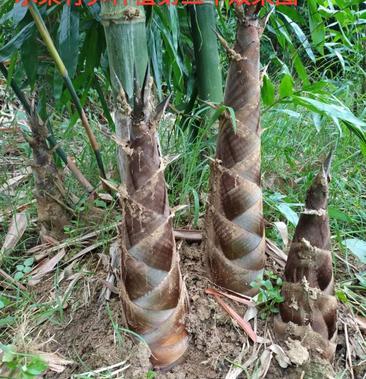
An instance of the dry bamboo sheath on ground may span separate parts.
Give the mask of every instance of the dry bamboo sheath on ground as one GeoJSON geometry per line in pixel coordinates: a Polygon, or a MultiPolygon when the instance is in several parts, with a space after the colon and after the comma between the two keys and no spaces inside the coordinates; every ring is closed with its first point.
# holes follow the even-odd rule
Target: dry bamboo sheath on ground
{"type": "Polygon", "coordinates": [[[260,29],[255,9],[247,7],[247,14],[238,14],[238,26],[235,46],[233,50],[227,48],[230,59],[230,64],[226,86],[224,104],[234,108],[237,126],[235,130],[230,117],[226,115],[221,119],[217,146],[216,161],[212,164],[211,179],[211,189],[207,211],[205,248],[212,277],[216,284],[241,293],[252,295],[254,291],[249,284],[262,274],[264,265],[265,247],[264,224],[262,214],[262,192],[260,186],[260,113],[259,109],[260,93],[259,61],[260,39],[260,29]]]}
{"type": "Polygon", "coordinates": [[[275,321],[275,331],[282,340],[295,339],[301,340],[302,345],[307,348],[312,359],[322,358],[328,360],[333,358],[335,350],[337,311],[337,301],[334,295],[334,282],[332,268],[332,256],[331,252],[329,220],[327,214],[329,172],[330,166],[330,156],[329,156],[308,191],[305,204],[305,211],[301,214],[290,249],[284,275],[285,280],[282,292],[285,300],[280,307],[280,314],[275,321]]]}

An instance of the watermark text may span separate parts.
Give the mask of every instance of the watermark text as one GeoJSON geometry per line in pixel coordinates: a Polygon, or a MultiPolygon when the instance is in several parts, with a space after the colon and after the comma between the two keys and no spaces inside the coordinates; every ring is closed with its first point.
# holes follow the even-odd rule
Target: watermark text
{"type": "MultiPolygon", "coordinates": [[[[45,5],[49,6],[65,4],[72,6],[80,7],[84,4],[87,6],[92,6],[98,3],[98,0],[86,0],[88,1],[80,0],[15,0],[16,3],[21,3],[22,6],[29,6],[30,2],[41,6],[45,5]]],[[[161,6],[165,5],[172,6],[178,6],[179,4],[186,5],[201,5],[205,3],[205,0],[137,0],[135,5],[142,6],[161,6]]],[[[259,5],[264,6],[267,4],[278,6],[284,5],[287,6],[297,6],[298,0],[226,0],[230,6],[235,4],[240,5],[259,5]]],[[[122,4],[128,6],[128,0],[99,0],[102,2],[110,2],[114,5],[122,4]]],[[[214,0],[216,7],[225,0],[214,0]]]]}

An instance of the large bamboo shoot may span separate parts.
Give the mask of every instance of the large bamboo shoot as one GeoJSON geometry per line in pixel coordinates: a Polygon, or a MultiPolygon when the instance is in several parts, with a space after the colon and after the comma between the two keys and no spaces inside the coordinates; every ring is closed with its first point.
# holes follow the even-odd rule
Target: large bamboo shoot
{"type": "Polygon", "coordinates": [[[260,124],[260,86],[259,69],[260,29],[257,17],[252,8],[248,8],[246,15],[239,15],[236,41],[234,49],[229,49],[229,55],[231,60],[226,85],[224,105],[234,108],[237,126],[235,131],[232,120],[228,114],[224,114],[221,120],[215,161],[212,166],[211,179],[211,189],[206,221],[206,229],[207,233],[205,247],[211,273],[216,284],[235,291],[251,295],[256,291],[250,287],[250,283],[262,275],[264,264],[264,254],[265,248],[264,225],[262,214],[262,193],[260,185],[260,161],[261,157],[260,124]]]}

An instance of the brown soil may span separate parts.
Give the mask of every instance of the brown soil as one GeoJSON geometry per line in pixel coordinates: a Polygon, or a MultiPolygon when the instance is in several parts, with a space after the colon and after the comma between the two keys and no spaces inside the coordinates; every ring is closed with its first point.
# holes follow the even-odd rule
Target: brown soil
{"type": "MultiPolygon", "coordinates": [[[[106,306],[97,301],[102,287],[98,279],[104,279],[106,275],[103,271],[97,271],[89,285],[92,292],[86,304],[79,298],[83,298],[83,290],[79,287],[73,301],[81,303],[75,306],[70,305],[65,310],[63,326],[44,325],[44,338],[53,336],[55,342],[48,347],[52,350],[57,349],[62,355],[75,361],[74,365],[70,366],[61,374],[48,373],[47,378],[69,378],[73,374],[109,366],[126,359],[131,365],[125,374],[125,378],[145,378],[150,366],[148,359],[149,355],[143,344],[137,344],[127,333],[122,333],[123,343],[117,343],[117,339],[111,323],[110,314],[118,325],[122,325],[121,308],[118,298],[114,296],[108,304],[109,312],[107,312],[106,306]]],[[[184,378],[188,379],[199,378],[220,378],[225,376],[230,366],[230,361],[235,362],[242,349],[243,344],[248,343],[248,339],[241,330],[216,303],[214,299],[205,294],[204,290],[212,285],[205,276],[205,272],[201,259],[201,252],[199,246],[189,246],[185,244],[181,247],[182,270],[189,293],[190,303],[190,313],[187,318],[187,326],[191,339],[189,348],[182,362],[169,372],[158,373],[157,378],[184,378]]],[[[38,293],[44,294],[47,290],[44,285],[36,289],[38,293]]],[[[244,314],[245,307],[235,307],[240,314],[244,314]]],[[[89,266],[95,266],[95,260],[89,262],[89,266]]]]}
{"type": "MultiPolygon", "coordinates": [[[[144,345],[133,340],[130,334],[120,330],[120,335],[112,328],[111,317],[116,325],[122,325],[121,308],[116,294],[107,305],[97,301],[103,284],[97,279],[105,279],[106,273],[99,264],[97,272],[84,278],[73,292],[72,297],[64,311],[62,326],[48,322],[42,325],[42,339],[53,336],[54,341],[47,346],[50,351],[57,351],[65,357],[74,361],[74,365],[68,366],[62,374],[48,373],[45,378],[69,378],[75,374],[113,365],[126,359],[130,366],[124,374],[124,378],[153,378],[147,374],[151,368],[148,359],[149,353],[144,345]]],[[[261,377],[253,375],[262,369],[266,360],[264,350],[272,344],[252,344],[242,330],[221,308],[213,298],[204,293],[205,289],[213,286],[206,276],[200,247],[196,245],[188,245],[184,243],[181,248],[182,270],[189,293],[190,303],[190,313],[187,318],[187,326],[190,336],[190,345],[183,361],[169,372],[157,372],[155,378],[163,379],[217,379],[225,378],[233,362],[245,368],[241,373],[230,378],[261,377]]],[[[267,360],[272,358],[266,378],[288,378],[289,370],[283,371],[278,365],[273,354],[267,360]]],[[[336,359],[337,373],[345,370],[345,354],[344,337],[341,330],[339,340],[340,344],[336,359]]],[[[268,327],[263,321],[256,320],[257,335],[267,339],[271,337],[272,320],[268,320],[268,327]]],[[[51,281],[35,289],[42,297],[51,291],[51,281]]],[[[230,303],[243,316],[247,307],[230,303]]],[[[94,257],[86,264],[89,268],[97,266],[94,257]]],[[[356,372],[356,378],[363,377],[356,372]]],[[[68,283],[62,285],[67,287],[68,283]]]]}
{"type": "MultiPolygon", "coordinates": [[[[213,298],[204,293],[204,290],[213,286],[207,278],[201,257],[202,253],[200,247],[183,245],[181,250],[182,270],[188,291],[190,300],[190,312],[187,318],[187,327],[191,340],[184,362],[169,372],[160,375],[157,377],[167,379],[220,378],[224,377],[230,366],[229,361],[235,361],[241,351],[243,344],[247,342],[247,338],[239,327],[234,324],[228,316],[220,307],[213,298]]],[[[244,308],[243,306],[240,313],[243,314],[244,308]]]]}

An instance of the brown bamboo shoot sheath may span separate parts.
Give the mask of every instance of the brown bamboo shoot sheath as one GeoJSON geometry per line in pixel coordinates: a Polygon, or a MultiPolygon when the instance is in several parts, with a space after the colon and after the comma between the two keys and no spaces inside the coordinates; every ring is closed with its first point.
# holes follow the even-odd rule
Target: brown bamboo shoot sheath
{"type": "Polygon", "coordinates": [[[275,322],[275,329],[278,335],[284,340],[291,338],[301,339],[309,350],[319,357],[331,360],[335,351],[335,347],[337,312],[337,301],[334,295],[334,281],[333,276],[329,221],[327,213],[329,169],[330,159],[317,175],[308,191],[305,204],[305,211],[301,214],[290,249],[285,270],[285,280],[282,292],[285,300],[280,307],[280,313],[275,322]]]}
{"type": "Polygon", "coordinates": [[[133,330],[141,335],[148,344],[152,352],[151,360],[155,366],[166,367],[176,362],[183,354],[187,348],[188,338],[185,328],[184,320],[187,309],[186,292],[179,268],[179,258],[176,248],[161,157],[157,141],[156,131],[157,123],[153,122],[147,105],[150,101],[143,101],[135,106],[131,114],[130,137],[128,145],[131,154],[126,154],[125,176],[126,196],[123,203],[124,221],[121,229],[123,250],[122,267],[122,301],[128,324],[133,330]]]}
{"type": "Polygon", "coordinates": [[[238,292],[252,295],[255,291],[249,284],[257,278],[262,275],[265,257],[265,247],[264,224],[262,214],[262,193],[260,185],[260,161],[261,157],[260,136],[260,113],[259,109],[260,95],[259,61],[260,37],[260,30],[256,16],[249,15],[239,20],[235,45],[233,50],[229,49],[230,64],[226,86],[224,103],[235,111],[236,125],[236,131],[229,115],[225,114],[221,120],[215,161],[212,165],[211,180],[211,189],[207,211],[206,226],[207,233],[206,237],[205,248],[212,277],[216,284],[238,292]]]}

